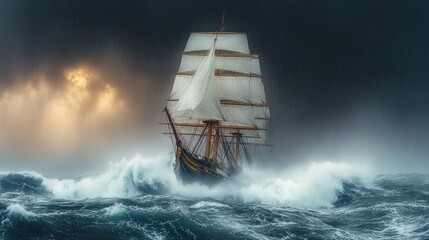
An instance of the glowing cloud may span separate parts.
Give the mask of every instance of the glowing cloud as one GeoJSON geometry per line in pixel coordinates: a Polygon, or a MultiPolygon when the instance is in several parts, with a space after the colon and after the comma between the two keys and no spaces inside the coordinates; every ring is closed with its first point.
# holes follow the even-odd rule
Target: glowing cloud
{"type": "Polygon", "coordinates": [[[84,141],[102,137],[109,134],[108,130],[120,127],[121,123],[126,120],[129,113],[126,102],[120,98],[118,91],[113,85],[104,80],[101,74],[87,66],[82,66],[64,70],[64,78],[60,79],[64,84],[56,88],[43,76],[31,76],[25,84],[13,86],[0,92],[0,147],[12,147],[43,150],[60,151],[74,148],[84,141]]]}

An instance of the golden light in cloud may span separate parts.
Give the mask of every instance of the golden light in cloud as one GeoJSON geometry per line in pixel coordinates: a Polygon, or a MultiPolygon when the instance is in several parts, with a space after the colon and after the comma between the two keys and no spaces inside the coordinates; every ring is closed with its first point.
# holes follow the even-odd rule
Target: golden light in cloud
{"type": "Polygon", "coordinates": [[[32,76],[23,84],[11,87],[0,93],[0,145],[9,147],[13,145],[18,145],[33,149],[59,151],[73,148],[84,142],[90,141],[94,137],[102,137],[108,134],[107,130],[120,126],[126,120],[129,113],[126,102],[119,97],[118,90],[110,83],[104,80],[102,75],[94,69],[87,66],[81,66],[64,70],[64,86],[55,89],[45,77],[36,75],[32,76]]]}
{"type": "Polygon", "coordinates": [[[78,106],[88,99],[90,97],[90,93],[88,87],[89,84],[94,84],[98,80],[99,76],[96,72],[86,67],[81,67],[77,68],[64,70],[64,75],[66,76],[67,82],[66,96],[70,103],[75,104],[78,106]]]}

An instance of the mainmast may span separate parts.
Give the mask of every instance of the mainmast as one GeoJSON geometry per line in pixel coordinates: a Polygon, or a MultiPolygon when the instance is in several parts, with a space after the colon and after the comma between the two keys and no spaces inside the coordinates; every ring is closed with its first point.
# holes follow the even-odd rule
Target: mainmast
{"type": "MultiPolygon", "coordinates": [[[[204,121],[204,123],[206,123],[208,131],[206,143],[205,157],[207,161],[212,162],[216,162],[217,160],[217,153],[220,139],[219,138],[219,129],[215,129],[215,137],[214,141],[213,154],[210,158],[211,148],[212,131],[218,124],[219,126],[219,121],[204,121]]],[[[224,32],[224,24],[225,12],[223,12],[222,20],[221,25],[220,32],[224,32]]],[[[217,33],[216,35],[213,44],[216,44],[217,37],[217,33]]],[[[214,73],[219,74],[219,70],[217,68],[214,73]]]]}
{"type": "MultiPolygon", "coordinates": [[[[213,129],[217,127],[219,125],[219,121],[217,120],[205,120],[202,122],[206,124],[207,132],[206,146],[205,153],[205,157],[206,161],[211,162],[215,162],[217,159],[217,153],[219,142],[219,133],[218,129],[215,129],[215,134],[214,145],[213,149],[211,149],[213,129]],[[213,155],[211,155],[211,150],[214,150],[213,151],[213,155]]],[[[224,24],[225,12],[223,12],[222,20],[221,25],[220,32],[224,32],[224,24]]],[[[216,33],[213,44],[216,45],[217,38],[217,34],[216,33]]],[[[214,73],[219,74],[219,70],[217,68],[214,73]]]]}

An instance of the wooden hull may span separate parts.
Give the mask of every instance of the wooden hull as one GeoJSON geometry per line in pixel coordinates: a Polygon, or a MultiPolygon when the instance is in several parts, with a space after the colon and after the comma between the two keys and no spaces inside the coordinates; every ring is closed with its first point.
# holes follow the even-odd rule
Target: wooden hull
{"type": "Polygon", "coordinates": [[[176,159],[174,171],[178,180],[185,184],[195,183],[199,183],[211,186],[219,183],[226,178],[220,174],[216,169],[216,164],[207,162],[202,159],[198,159],[190,153],[184,148],[178,144],[176,154],[176,159]]]}

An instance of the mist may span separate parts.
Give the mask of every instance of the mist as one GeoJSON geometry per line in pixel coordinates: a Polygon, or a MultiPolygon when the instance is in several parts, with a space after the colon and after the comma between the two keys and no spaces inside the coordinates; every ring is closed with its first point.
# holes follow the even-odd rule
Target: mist
{"type": "Polygon", "coordinates": [[[380,173],[417,172],[425,173],[429,170],[428,151],[429,136],[428,79],[429,34],[427,30],[429,4],[423,1],[355,1],[338,2],[292,1],[285,2],[269,1],[207,1],[151,1],[124,3],[112,1],[72,2],[48,1],[31,2],[21,1],[1,1],[0,11],[0,170],[33,170],[49,176],[72,176],[106,170],[109,161],[118,162],[124,157],[129,159],[140,153],[148,155],[168,154],[171,150],[169,139],[163,135],[163,127],[157,124],[165,118],[161,112],[173,83],[173,77],[179,65],[180,56],[190,32],[218,29],[222,12],[226,12],[226,30],[248,32],[251,51],[262,55],[261,66],[272,118],[267,137],[273,148],[262,149],[254,161],[265,169],[286,169],[316,162],[328,161],[372,166],[380,173]]]}

